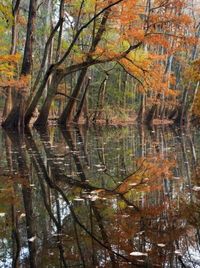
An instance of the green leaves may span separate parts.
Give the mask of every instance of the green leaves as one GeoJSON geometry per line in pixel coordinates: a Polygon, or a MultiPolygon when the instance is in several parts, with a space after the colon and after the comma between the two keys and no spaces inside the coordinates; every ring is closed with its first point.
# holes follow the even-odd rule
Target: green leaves
{"type": "Polygon", "coordinates": [[[7,27],[11,26],[13,22],[12,7],[11,2],[9,1],[3,1],[3,3],[0,3],[0,32],[2,28],[1,29],[2,24],[7,25],[7,27]]]}

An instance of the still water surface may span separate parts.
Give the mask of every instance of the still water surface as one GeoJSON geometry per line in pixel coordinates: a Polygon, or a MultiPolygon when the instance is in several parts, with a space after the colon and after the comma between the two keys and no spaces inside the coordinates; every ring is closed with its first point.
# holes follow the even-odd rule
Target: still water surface
{"type": "Polygon", "coordinates": [[[134,126],[128,127],[94,127],[87,129],[83,127],[74,127],[62,130],[53,126],[45,131],[27,130],[24,135],[12,132],[0,131],[0,267],[29,267],[33,268],[90,267],[200,267],[200,130],[196,129],[183,130],[164,127],[158,127],[150,130],[134,126]]]}

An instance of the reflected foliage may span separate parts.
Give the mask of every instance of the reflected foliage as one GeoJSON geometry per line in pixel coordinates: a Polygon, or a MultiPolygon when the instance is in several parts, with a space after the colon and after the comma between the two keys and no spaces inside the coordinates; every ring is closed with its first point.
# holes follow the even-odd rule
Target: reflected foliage
{"type": "Polygon", "coordinates": [[[195,129],[188,130],[159,127],[148,129],[133,127],[99,127],[89,128],[75,126],[64,130],[54,127],[44,130],[32,130],[26,129],[25,133],[11,132],[1,132],[0,199],[0,266],[5,267],[182,267],[200,267],[199,255],[200,229],[200,207],[199,130],[195,129]]]}

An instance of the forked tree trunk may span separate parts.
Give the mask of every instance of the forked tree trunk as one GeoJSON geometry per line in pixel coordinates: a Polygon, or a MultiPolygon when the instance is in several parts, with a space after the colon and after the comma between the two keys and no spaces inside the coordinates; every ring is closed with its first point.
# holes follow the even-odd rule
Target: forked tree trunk
{"type": "Polygon", "coordinates": [[[48,94],[42,107],[39,115],[37,119],[34,124],[36,126],[41,126],[41,125],[45,127],[47,125],[49,112],[51,107],[52,102],[56,93],[58,86],[62,79],[62,75],[55,72],[52,78],[51,84],[48,91],[48,94]]]}
{"type": "Polygon", "coordinates": [[[83,84],[85,77],[87,73],[87,68],[83,68],[85,69],[81,70],[80,74],[77,81],[76,85],[72,93],[71,98],[70,98],[66,107],[62,113],[58,121],[58,122],[60,125],[64,125],[72,122],[73,121],[73,117],[74,109],[76,104],[76,100],[79,94],[81,88],[83,84]]]}
{"type": "MultiPolygon", "coordinates": [[[[58,121],[59,124],[62,125],[68,124],[72,122],[74,118],[73,114],[75,109],[76,101],[82,87],[88,68],[86,67],[80,71],[80,74],[76,85],[66,107],[60,117],[58,121]]],[[[47,96],[46,100],[44,104],[44,107],[42,107],[41,114],[37,120],[36,119],[35,125],[46,125],[47,123],[48,116],[50,107],[56,93],[55,89],[53,93],[53,90],[51,96],[47,96]]],[[[94,52],[105,30],[105,25],[107,21],[110,11],[111,10],[107,10],[104,15],[102,21],[95,38],[90,49],[90,52],[94,52]]],[[[88,57],[88,60],[90,60],[90,57],[88,57]]]]}
{"type": "MultiPolygon", "coordinates": [[[[79,93],[84,81],[87,71],[88,68],[87,67],[83,69],[82,69],[79,76],[77,83],[73,91],[70,99],[66,107],[60,117],[58,121],[58,122],[60,125],[64,125],[68,124],[73,121],[73,115],[76,103],[76,98],[78,97],[79,93]]],[[[105,28],[111,9],[107,9],[104,14],[97,32],[93,39],[91,47],[89,51],[91,53],[93,53],[101,40],[102,37],[105,30],[105,28]]],[[[92,61],[92,59],[89,55],[87,58],[88,62],[92,61]]]]}

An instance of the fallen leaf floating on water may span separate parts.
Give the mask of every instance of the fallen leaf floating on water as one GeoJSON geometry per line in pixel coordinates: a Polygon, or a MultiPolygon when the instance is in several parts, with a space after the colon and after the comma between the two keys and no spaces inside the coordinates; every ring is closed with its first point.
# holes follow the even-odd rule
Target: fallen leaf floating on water
{"type": "Polygon", "coordinates": [[[91,200],[92,201],[97,201],[95,200],[100,199],[98,195],[87,195],[86,198],[91,200]]]}
{"type": "Polygon", "coordinates": [[[55,237],[59,236],[63,236],[65,235],[61,233],[58,233],[51,235],[55,237]]]}
{"type": "Polygon", "coordinates": [[[156,245],[159,247],[165,247],[165,244],[160,243],[156,245]]]}
{"type": "Polygon", "coordinates": [[[84,199],[80,198],[75,198],[74,201],[84,201],[84,199]]]}
{"type": "Polygon", "coordinates": [[[91,191],[91,194],[97,194],[105,191],[103,190],[105,189],[97,189],[99,190],[95,190],[91,191]]]}
{"type": "Polygon", "coordinates": [[[142,256],[148,256],[148,254],[143,252],[131,252],[130,255],[133,256],[139,257],[142,256]]]}
{"type": "Polygon", "coordinates": [[[93,202],[97,200],[98,199],[100,198],[96,195],[97,196],[92,196],[91,198],[91,202],[92,200],[93,202]]]}
{"type": "Polygon", "coordinates": [[[29,239],[27,240],[30,242],[34,242],[36,238],[36,236],[32,237],[29,239]]]}
{"type": "Polygon", "coordinates": [[[194,191],[200,191],[200,186],[195,186],[191,189],[194,191]]]}
{"type": "Polygon", "coordinates": [[[95,164],[94,167],[101,168],[99,167],[104,167],[104,165],[99,164],[95,164]]]}
{"type": "Polygon", "coordinates": [[[182,178],[180,177],[173,177],[174,180],[178,180],[182,178]]]}
{"type": "Polygon", "coordinates": [[[26,216],[25,213],[22,213],[19,217],[20,219],[26,216]]]}
{"type": "Polygon", "coordinates": [[[99,172],[105,171],[105,168],[100,168],[96,170],[99,172]]]}
{"type": "Polygon", "coordinates": [[[120,215],[124,218],[127,218],[131,216],[127,214],[123,214],[125,215],[120,215]]]}
{"type": "Polygon", "coordinates": [[[177,255],[181,256],[182,254],[180,250],[176,250],[175,253],[177,255]]]}

